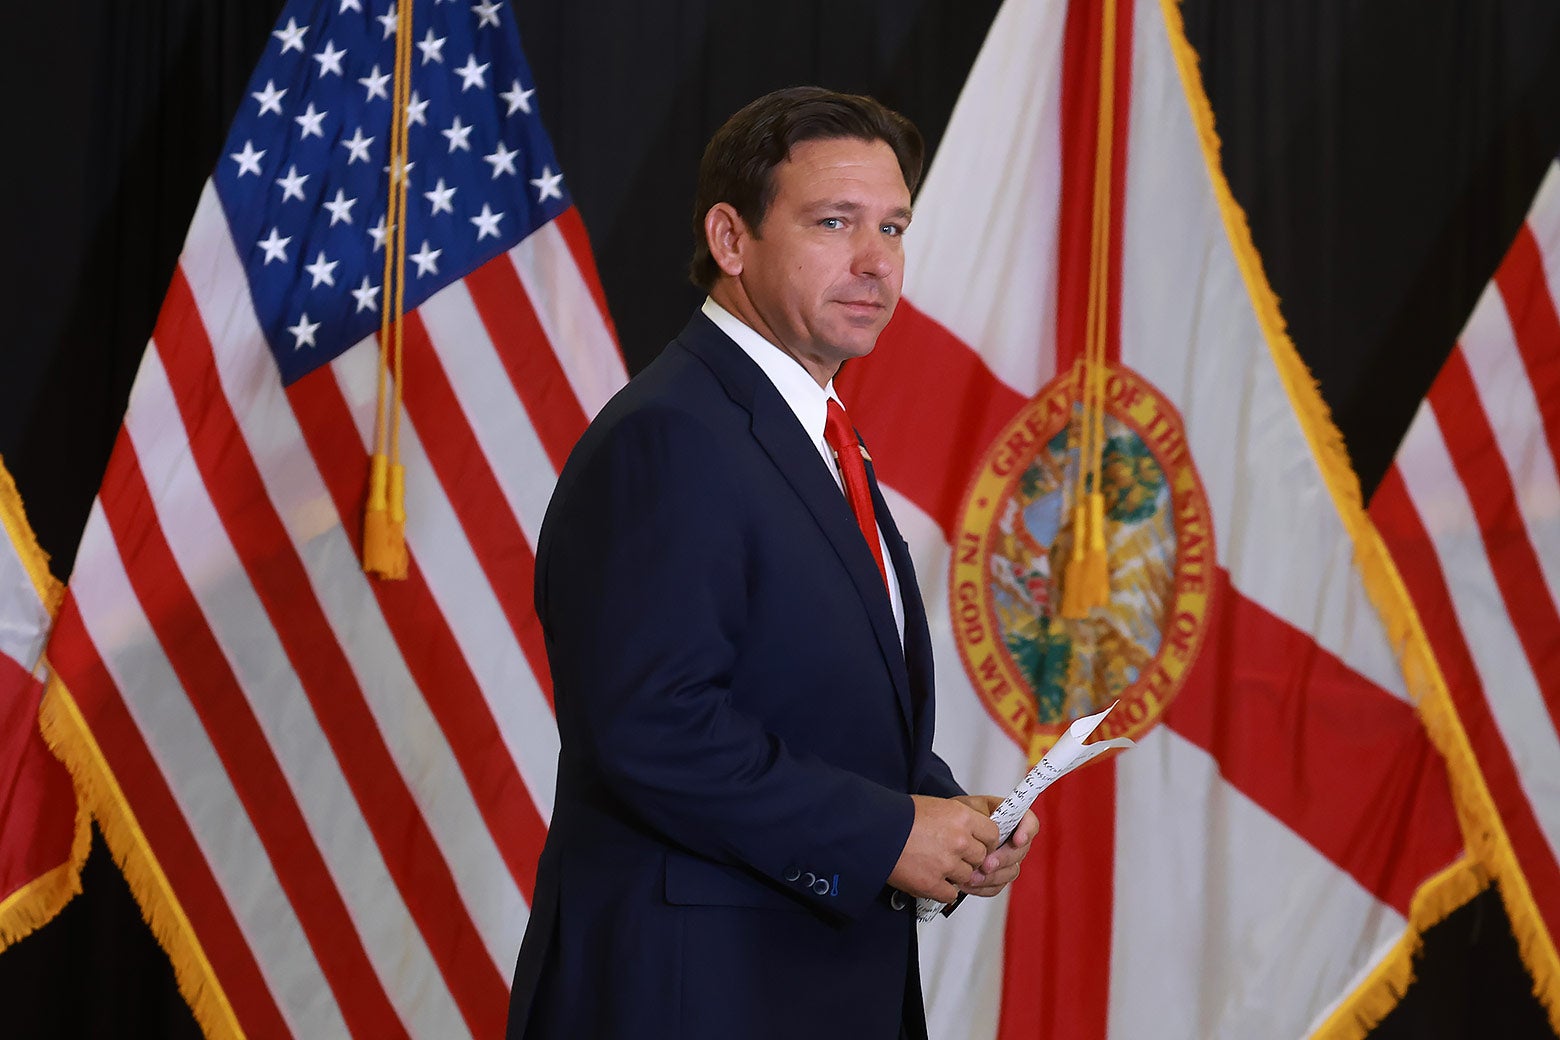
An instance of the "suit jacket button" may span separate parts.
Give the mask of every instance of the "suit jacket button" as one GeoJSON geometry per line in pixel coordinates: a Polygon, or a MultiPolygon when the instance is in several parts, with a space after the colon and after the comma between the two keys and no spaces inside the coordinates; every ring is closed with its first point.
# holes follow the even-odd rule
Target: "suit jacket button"
{"type": "Polygon", "coordinates": [[[817,878],[815,882],[812,886],[812,890],[816,895],[825,896],[829,894],[831,890],[831,882],[826,878],[817,878]]]}
{"type": "Polygon", "coordinates": [[[783,879],[788,882],[793,882],[797,881],[801,873],[799,869],[793,866],[788,866],[783,873],[783,879]]]}
{"type": "Polygon", "coordinates": [[[817,879],[815,874],[811,872],[804,872],[801,877],[801,883],[804,888],[811,889],[817,879]]]}
{"type": "Polygon", "coordinates": [[[908,897],[903,893],[897,890],[891,891],[889,903],[892,909],[896,911],[902,911],[908,904],[908,897]]]}

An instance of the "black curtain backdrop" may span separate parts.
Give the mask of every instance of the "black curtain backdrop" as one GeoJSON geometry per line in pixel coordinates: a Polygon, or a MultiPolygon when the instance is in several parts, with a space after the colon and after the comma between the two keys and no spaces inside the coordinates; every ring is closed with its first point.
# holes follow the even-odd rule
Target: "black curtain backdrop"
{"type": "MultiPolygon", "coordinates": [[[[1366,4],[1335,0],[1183,0],[1182,9],[1216,115],[1230,185],[1242,205],[1300,352],[1318,377],[1369,494],[1526,209],[1546,164],[1560,149],[1560,6],[1549,0],[1451,0],[1366,4]]],[[[0,225],[9,229],[0,280],[12,326],[0,356],[0,445],[58,577],[65,577],[202,182],[217,160],[228,123],[281,5],[279,0],[87,0],[73,5],[11,4],[5,26],[14,44],[0,77],[12,142],[0,167],[0,225]]],[[[997,5],[993,0],[803,0],[785,5],[709,0],[512,5],[537,79],[538,98],[592,241],[630,370],[638,371],[679,327],[698,298],[684,280],[693,175],[704,139],[739,104],[773,87],[806,81],[871,93],[916,119],[934,149],[997,5]]],[[[0,1032],[9,1037],[194,1037],[200,1035],[122,880],[98,840],[84,875],[85,891],[52,923],[0,956],[0,1032]]],[[[1489,892],[1430,932],[1416,983],[1373,1038],[1553,1037],[1520,963],[1498,895],[1489,892]]]]}

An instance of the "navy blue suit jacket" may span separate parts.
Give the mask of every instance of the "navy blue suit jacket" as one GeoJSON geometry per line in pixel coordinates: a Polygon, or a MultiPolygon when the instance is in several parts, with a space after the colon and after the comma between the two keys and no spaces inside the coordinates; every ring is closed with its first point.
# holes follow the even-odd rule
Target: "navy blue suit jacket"
{"type": "Polygon", "coordinates": [[[662,355],[608,404],[572,452],[551,501],[538,545],[536,603],[546,636],[561,742],[556,801],[514,982],[509,1037],[848,1037],[858,1040],[924,1035],[912,912],[892,906],[885,884],[912,827],[912,792],[947,796],[961,792],[934,753],[931,645],[911,561],[873,479],[874,504],[902,589],[906,634],[901,648],[886,589],[846,500],[799,422],[762,371],[703,315],[697,315],[662,355]]]}

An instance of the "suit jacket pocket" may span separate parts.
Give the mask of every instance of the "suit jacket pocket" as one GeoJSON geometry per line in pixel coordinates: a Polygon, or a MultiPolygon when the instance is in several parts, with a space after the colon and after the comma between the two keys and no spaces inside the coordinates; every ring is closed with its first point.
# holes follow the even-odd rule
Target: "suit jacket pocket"
{"type": "Polygon", "coordinates": [[[770,909],[805,913],[809,910],[805,904],[741,869],[675,852],[667,852],[665,868],[665,898],[669,904],[684,906],[710,906],[770,909]]]}

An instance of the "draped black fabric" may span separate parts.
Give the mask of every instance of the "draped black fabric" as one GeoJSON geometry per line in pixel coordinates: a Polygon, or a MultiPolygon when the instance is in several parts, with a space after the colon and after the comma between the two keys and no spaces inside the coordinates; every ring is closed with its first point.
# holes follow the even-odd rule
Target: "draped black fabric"
{"type": "MultiPolygon", "coordinates": [[[[1455,0],[1373,5],[1334,0],[1184,0],[1182,8],[1216,114],[1228,180],[1242,205],[1299,350],[1319,379],[1369,494],[1521,218],[1546,164],[1560,149],[1560,9],[1549,0],[1455,0]]],[[[281,4],[278,0],[86,0],[73,5],[11,4],[3,27],[12,42],[0,80],[10,138],[0,175],[6,308],[12,324],[0,353],[0,446],[58,576],[65,577],[202,182],[215,163],[232,113],[281,4]]],[[[916,119],[934,149],[997,5],[993,0],[802,0],[780,6],[710,0],[606,1],[593,4],[525,4],[516,10],[544,114],[591,238],[629,367],[636,372],[678,328],[697,299],[685,278],[694,169],[707,134],[742,103],[773,87],[805,81],[872,93],[916,119]]],[[[85,890],[58,919],[0,956],[0,1034],[12,1037],[198,1036],[172,975],[99,841],[86,871],[85,890]]],[[[1498,896],[1487,892],[1429,933],[1419,981],[1373,1037],[1551,1037],[1519,960],[1498,896]]]]}

